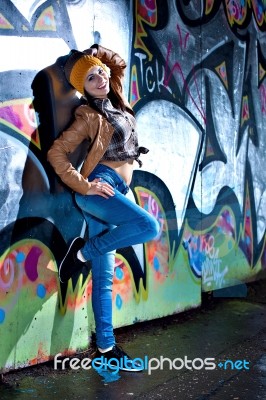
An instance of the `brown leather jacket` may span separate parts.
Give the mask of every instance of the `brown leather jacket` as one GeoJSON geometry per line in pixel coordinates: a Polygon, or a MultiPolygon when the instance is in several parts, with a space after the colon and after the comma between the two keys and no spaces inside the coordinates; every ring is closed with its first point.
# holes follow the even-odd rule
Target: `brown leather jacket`
{"type": "MultiPolygon", "coordinates": [[[[87,179],[88,175],[92,172],[104,154],[110,142],[114,129],[104,116],[88,105],[80,105],[75,112],[75,120],[68,129],[63,132],[54,142],[48,153],[48,160],[63,182],[74,191],[84,195],[87,193],[91,186],[87,179]],[[84,140],[88,140],[90,144],[90,148],[79,173],[71,163],[68,157],[84,140]]],[[[123,94],[123,85],[124,71],[126,67],[125,61],[116,53],[99,45],[97,47],[97,57],[111,69],[111,73],[110,84],[113,90],[123,101],[126,108],[131,112],[133,111],[123,94]]]]}

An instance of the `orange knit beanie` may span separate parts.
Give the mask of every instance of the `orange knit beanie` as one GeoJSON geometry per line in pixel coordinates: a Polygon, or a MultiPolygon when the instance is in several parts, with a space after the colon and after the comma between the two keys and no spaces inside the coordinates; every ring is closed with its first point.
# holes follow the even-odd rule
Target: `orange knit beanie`
{"type": "Polygon", "coordinates": [[[69,59],[66,64],[65,69],[66,76],[71,85],[79,92],[84,95],[84,82],[87,75],[90,69],[96,66],[101,66],[109,75],[109,69],[106,65],[102,63],[100,59],[94,56],[90,55],[86,55],[81,52],[76,52],[75,55],[74,60],[69,59]],[[77,59],[77,53],[81,56],[77,59]]]}

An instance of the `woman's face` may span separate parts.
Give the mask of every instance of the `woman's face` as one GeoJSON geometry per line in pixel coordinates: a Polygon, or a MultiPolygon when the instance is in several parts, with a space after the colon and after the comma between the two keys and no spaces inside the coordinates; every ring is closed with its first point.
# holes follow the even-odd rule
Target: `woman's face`
{"type": "Polygon", "coordinates": [[[93,97],[98,98],[106,98],[108,93],[110,89],[109,84],[109,79],[108,75],[105,70],[101,67],[100,66],[96,66],[92,68],[91,68],[88,73],[85,79],[84,86],[85,89],[88,94],[93,97]]]}

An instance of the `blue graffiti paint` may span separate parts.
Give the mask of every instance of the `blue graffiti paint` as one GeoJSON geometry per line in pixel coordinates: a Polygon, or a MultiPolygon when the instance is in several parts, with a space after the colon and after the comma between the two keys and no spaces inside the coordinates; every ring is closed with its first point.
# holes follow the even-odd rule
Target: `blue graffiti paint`
{"type": "Polygon", "coordinates": [[[118,294],[117,293],[116,300],[116,305],[119,310],[121,309],[122,305],[123,301],[122,303],[122,299],[120,295],[118,294]]]}
{"type": "Polygon", "coordinates": [[[250,245],[251,241],[249,237],[247,236],[245,239],[247,245],[250,245]]]}
{"type": "Polygon", "coordinates": [[[157,257],[154,257],[154,263],[153,261],[154,269],[157,271],[159,271],[160,267],[160,265],[159,261],[157,257]]]}
{"type": "Polygon", "coordinates": [[[16,256],[16,261],[19,263],[23,262],[25,260],[25,256],[23,252],[18,252],[18,254],[16,256]]]}
{"type": "Polygon", "coordinates": [[[200,247],[200,237],[195,237],[191,236],[188,240],[183,240],[183,246],[186,251],[187,251],[189,263],[191,268],[193,272],[197,277],[201,277],[201,272],[203,261],[204,263],[205,255],[201,252],[200,247]]]}
{"type": "Polygon", "coordinates": [[[122,280],[124,276],[124,273],[122,269],[118,267],[116,269],[116,275],[117,279],[122,280]]]}
{"type": "Polygon", "coordinates": [[[5,319],[5,311],[2,309],[0,309],[0,323],[3,323],[5,319]]]}
{"type": "Polygon", "coordinates": [[[46,294],[46,289],[44,285],[42,284],[38,284],[36,292],[37,292],[37,296],[41,298],[44,298],[46,294]]]}

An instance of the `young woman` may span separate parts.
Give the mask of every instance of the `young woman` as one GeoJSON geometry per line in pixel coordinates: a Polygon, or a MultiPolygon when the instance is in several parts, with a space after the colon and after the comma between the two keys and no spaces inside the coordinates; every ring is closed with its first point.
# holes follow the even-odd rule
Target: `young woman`
{"type": "Polygon", "coordinates": [[[140,154],[148,153],[147,149],[138,145],[134,114],[123,93],[123,81],[126,64],[118,54],[99,45],[94,45],[85,52],[73,51],[65,64],[65,74],[71,85],[87,98],[87,104],[79,106],[75,112],[75,119],[71,126],[57,138],[48,153],[48,159],[63,182],[75,192],[75,199],[83,214],[88,226],[89,240],[85,242],[83,238],[75,238],[59,268],[59,279],[65,283],[77,270],[81,270],[85,262],[92,270],[92,305],[95,319],[96,331],[97,357],[104,356],[105,360],[127,358],[126,366],[120,363],[122,369],[133,371],[141,368],[133,362],[121,348],[116,345],[112,322],[112,291],[115,255],[115,250],[121,248],[148,241],[156,237],[159,232],[159,225],[154,217],[126,197],[136,161],[141,167],[140,154]],[[71,164],[68,157],[86,138],[90,144],[89,151],[79,172],[71,164]]]}

